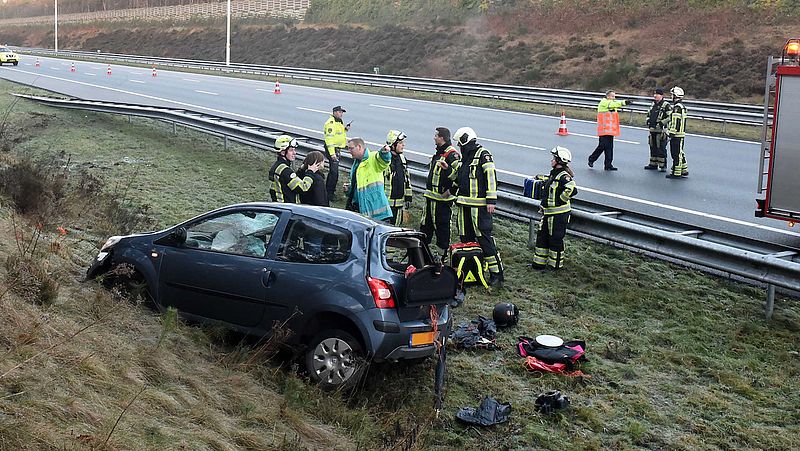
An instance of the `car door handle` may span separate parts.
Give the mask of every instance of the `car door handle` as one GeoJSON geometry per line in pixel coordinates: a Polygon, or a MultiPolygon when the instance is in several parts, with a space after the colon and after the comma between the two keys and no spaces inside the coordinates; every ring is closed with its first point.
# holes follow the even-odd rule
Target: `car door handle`
{"type": "Polygon", "coordinates": [[[261,281],[263,285],[265,288],[269,288],[271,282],[272,276],[272,272],[266,268],[262,268],[262,274],[261,281]]]}

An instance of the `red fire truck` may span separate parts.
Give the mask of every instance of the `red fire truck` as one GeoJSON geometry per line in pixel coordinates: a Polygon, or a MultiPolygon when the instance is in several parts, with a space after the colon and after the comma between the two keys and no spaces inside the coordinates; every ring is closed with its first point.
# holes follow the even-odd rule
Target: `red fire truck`
{"type": "Polygon", "coordinates": [[[785,45],[780,59],[769,57],[767,68],[767,76],[765,93],[764,114],[758,193],[765,195],[757,201],[756,217],[766,217],[788,221],[790,226],[800,221],[800,39],[790,39],[785,45]]]}

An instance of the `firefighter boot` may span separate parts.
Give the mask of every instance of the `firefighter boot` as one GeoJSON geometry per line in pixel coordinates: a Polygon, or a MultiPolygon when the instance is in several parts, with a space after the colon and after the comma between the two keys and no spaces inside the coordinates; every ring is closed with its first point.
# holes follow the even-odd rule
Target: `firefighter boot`
{"type": "Polygon", "coordinates": [[[502,288],[504,280],[503,270],[496,272],[491,272],[488,284],[493,287],[502,288]]]}

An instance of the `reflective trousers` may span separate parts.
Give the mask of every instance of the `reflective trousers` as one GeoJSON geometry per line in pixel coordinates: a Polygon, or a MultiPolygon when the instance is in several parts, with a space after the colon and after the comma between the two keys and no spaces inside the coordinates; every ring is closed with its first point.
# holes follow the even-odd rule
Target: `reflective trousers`
{"type": "Polygon", "coordinates": [[[487,207],[474,207],[457,205],[459,233],[461,242],[477,242],[483,252],[484,264],[491,273],[502,272],[503,268],[492,232],[492,215],[488,213],[487,207]]]}
{"type": "Polygon", "coordinates": [[[443,252],[449,248],[450,242],[450,228],[452,213],[452,207],[453,201],[436,201],[425,197],[426,204],[419,230],[426,235],[427,244],[430,244],[434,236],[436,237],[436,246],[443,252]]]}
{"type": "Polygon", "coordinates": [[[649,140],[650,154],[649,165],[657,167],[661,169],[666,167],[666,149],[668,141],[662,132],[651,132],[649,134],[649,140]]]}
{"type": "Polygon", "coordinates": [[[678,177],[683,176],[688,176],[688,167],[684,151],[684,137],[672,137],[670,140],[670,150],[672,161],[671,174],[678,177]]]}
{"type": "Polygon", "coordinates": [[[537,235],[533,265],[541,267],[549,266],[555,269],[559,269],[563,267],[564,250],[565,249],[564,240],[568,223],[570,218],[570,213],[560,213],[562,214],[548,215],[542,217],[537,235]]]}

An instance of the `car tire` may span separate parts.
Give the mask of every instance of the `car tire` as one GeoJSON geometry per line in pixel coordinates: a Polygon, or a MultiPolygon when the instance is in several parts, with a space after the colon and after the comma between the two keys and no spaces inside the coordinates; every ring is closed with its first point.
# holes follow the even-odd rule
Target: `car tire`
{"type": "Polygon", "coordinates": [[[14,62],[13,65],[16,66],[18,65],[18,62],[14,62]]]}
{"type": "Polygon", "coordinates": [[[309,342],[305,357],[305,370],[312,382],[316,383],[324,391],[353,388],[358,384],[366,368],[361,345],[358,340],[348,333],[338,329],[327,329],[315,335],[309,342]]]}

